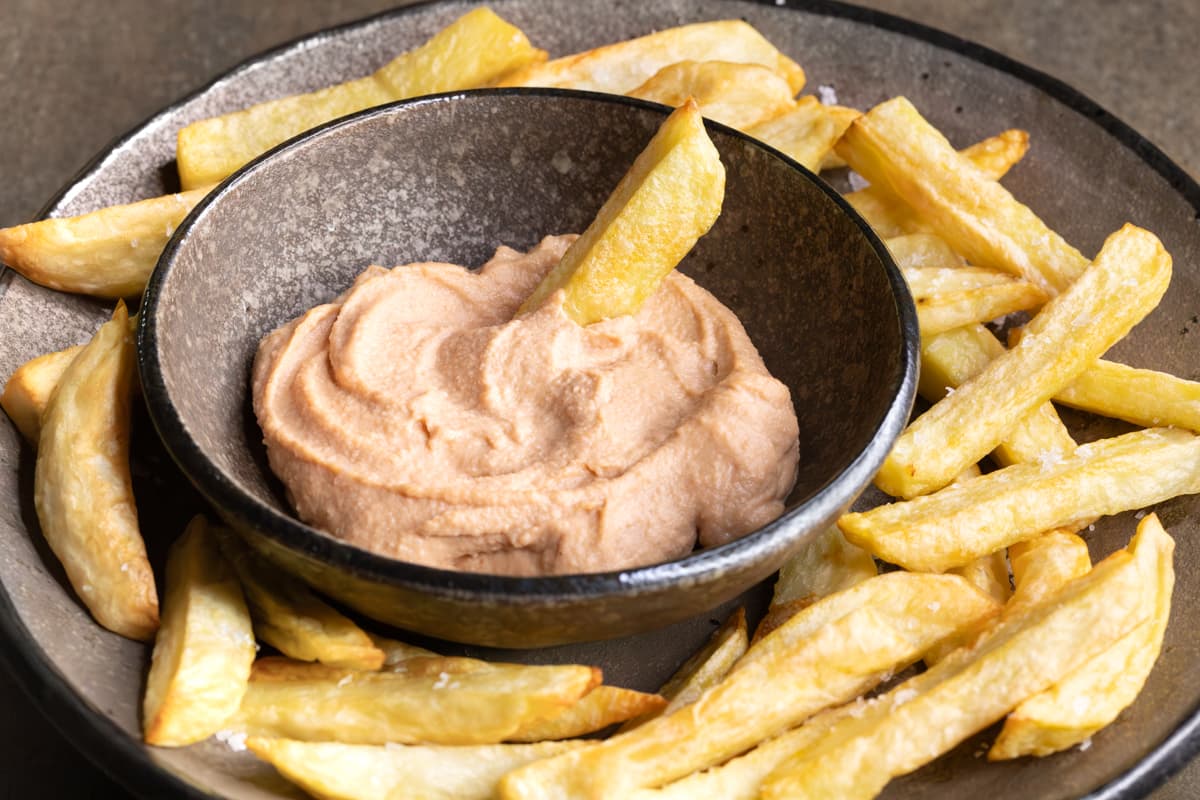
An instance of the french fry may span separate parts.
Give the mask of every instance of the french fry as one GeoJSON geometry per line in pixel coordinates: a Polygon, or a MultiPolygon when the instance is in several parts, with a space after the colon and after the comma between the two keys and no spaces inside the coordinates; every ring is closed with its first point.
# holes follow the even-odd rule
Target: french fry
{"type": "MultiPolygon", "coordinates": [[[[921,347],[921,365],[918,389],[921,395],[931,402],[936,402],[985,369],[990,362],[1005,352],[1003,345],[982,325],[970,325],[959,329],[924,338],[921,347]]],[[[1051,403],[1047,402],[1024,416],[1009,431],[991,455],[1002,465],[1057,459],[1075,451],[1076,444],[1051,403]]]]}
{"type": "Polygon", "coordinates": [[[1001,549],[993,553],[978,558],[964,566],[951,570],[951,574],[959,574],[975,587],[1000,603],[1005,603],[1011,598],[1013,590],[1010,581],[1009,565],[1007,553],[1001,549]]]}
{"type": "Polygon", "coordinates": [[[995,603],[958,577],[896,573],[880,576],[810,606],[752,648],[725,680],[702,694],[696,702],[597,744],[522,767],[501,779],[500,796],[505,800],[626,798],[633,790],[659,785],[697,770],[717,764],[794,725],[822,708],[845,701],[877,684],[883,676],[916,660],[929,646],[966,627],[980,625],[998,611],[995,603]]]}
{"type": "Polygon", "coordinates": [[[761,796],[767,800],[806,797],[864,799],[875,797],[892,778],[913,771],[999,719],[1026,698],[1045,689],[1118,640],[1145,620],[1145,576],[1136,558],[1121,550],[1083,577],[1066,586],[1052,602],[1035,605],[999,624],[970,649],[962,650],[868,703],[855,714],[840,712],[834,725],[823,726],[822,735],[778,765],[762,784],[761,796]]]}
{"type": "Polygon", "coordinates": [[[31,281],[58,290],[112,299],[140,295],[164,247],[176,228],[212,187],[205,186],[191,191],[157,197],[125,205],[110,206],[76,217],[47,219],[0,230],[0,260],[31,281]]]}
{"type": "Polygon", "coordinates": [[[402,796],[424,800],[492,800],[499,777],[516,767],[581,746],[579,742],[545,742],[534,744],[459,746],[352,745],[326,742],[314,743],[283,739],[249,738],[246,743],[249,749],[307,792],[326,800],[391,800],[402,796]]]}
{"type": "Polygon", "coordinates": [[[1033,411],[1079,375],[1158,304],[1170,280],[1171,259],[1157,238],[1148,232],[1128,224],[1109,237],[1093,265],[1067,291],[1050,301],[1027,327],[1020,342],[987,365],[984,370],[918,418],[900,436],[875,479],[878,486],[890,495],[908,498],[946,486],[967,465],[975,463],[1001,442],[1014,421],[1033,411]]]}
{"type": "Polygon", "coordinates": [[[898,96],[875,107],[852,123],[835,150],[872,185],[883,185],[905,202],[940,235],[972,263],[1004,270],[1036,284],[1050,295],[1063,291],[1088,268],[1087,259],[1041,221],[1029,208],[1019,203],[1007,190],[958,153],[938,131],[926,122],[907,99],[898,96]]]}
{"type": "Polygon", "coordinates": [[[511,71],[545,59],[547,53],[532,46],[522,32],[483,6],[466,13],[419,47],[398,56],[371,75],[314,92],[281,98],[186,126],[178,134],[176,157],[181,183],[185,189],[218,182],[260,154],[294,136],[329,121],[374,106],[422,95],[487,86],[511,71]]]}
{"type": "Polygon", "coordinates": [[[1081,520],[1147,507],[1180,495],[1200,492],[1200,437],[1178,429],[1147,429],[1079,446],[1074,454],[1055,462],[1016,464],[934,494],[878,507],[868,512],[844,514],[837,523],[850,541],[873,552],[877,557],[908,569],[939,572],[959,566],[988,553],[1081,520]]]}
{"type": "Polygon", "coordinates": [[[1147,620],[1047,690],[1023,701],[1009,716],[988,754],[989,760],[1003,760],[1028,755],[1045,756],[1081,743],[1113,721],[1139,694],[1159,654],[1169,615],[1174,578],[1173,561],[1174,542],[1162,527],[1156,515],[1151,514],[1143,519],[1129,548],[1147,578],[1145,597],[1147,620]]]}
{"type": "Polygon", "coordinates": [[[234,572],[223,559],[202,515],[192,519],[182,537],[173,545],[167,561],[167,583],[162,626],[156,638],[143,706],[144,737],[147,744],[176,747],[198,742],[217,732],[236,713],[246,689],[257,647],[252,634],[250,617],[234,572]]]}
{"type": "Polygon", "coordinates": [[[1030,310],[1045,303],[1048,298],[1042,290],[1032,283],[990,269],[969,267],[911,268],[902,270],[916,306],[922,336],[927,337],[972,324],[986,322],[1014,312],[1030,310]]]}
{"type": "Polygon", "coordinates": [[[37,444],[41,429],[41,417],[51,397],[63,374],[85,346],[78,345],[62,350],[42,355],[23,364],[9,377],[0,396],[0,405],[9,416],[25,438],[33,444],[37,444]]]}
{"type": "Polygon", "coordinates": [[[284,573],[248,548],[232,531],[223,531],[217,535],[221,548],[236,571],[252,616],[256,636],[290,658],[355,669],[374,670],[383,666],[386,656],[356,624],[323,601],[305,584],[284,573]]]}
{"type": "Polygon", "coordinates": [[[670,115],[632,165],[584,233],[569,247],[558,264],[541,282],[517,313],[525,314],[539,307],[554,291],[565,289],[564,312],[580,325],[635,312],[717,219],[724,199],[725,173],[718,152],[706,133],[698,107],[691,100],[670,115]]]}
{"type": "Polygon", "coordinates": [[[135,353],[126,307],[119,303],[110,321],[104,324],[62,374],[43,415],[34,478],[34,503],[44,536],[64,568],[74,590],[99,623],[110,630],[133,639],[151,640],[159,623],[156,587],[138,524],[129,468],[130,411],[135,353]]]}
{"type": "Polygon", "coordinates": [[[601,682],[598,669],[581,666],[533,666],[492,664],[491,668],[459,673],[444,671],[436,675],[357,671],[279,659],[259,659],[251,675],[249,687],[229,727],[247,732],[251,736],[290,738],[305,741],[335,741],[351,744],[417,743],[448,744],[489,744],[504,741],[526,724],[549,716],[573,704],[601,682]]]}
{"type": "Polygon", "coordinates": [[[708,689],[720,683],[748,648],[748,633],[744,609],[739,607],[713,634],[705,646],[688,658],[659,690],[659,695],[669,701],[664,708],[652,710],[629,720],[617,732],[622,733],[632,729],[664,713],[669,713],[693,702],[708,689]]]}
{"type": "Polygon", "coordinates": [[[1079,536],[1064,529],[1049,532],[1023,542],[1016,543],[1009,548],[1014,587],[1012,596],[1005,608],[1005,614],[1010,614],[1022,607],[1042,602],[1071,581],[1087,573],[1092,567],[1087,545],[1079,536]]]}
{"type": "Polygon", "coordinates": [[[950,269],[966,267],[966,260],[951,248],[945,240],[933,234],[925,233],[915,233],[885,238],[884,242],[896,263],[904,271],[945,268],[950,269]]]}
{"type": "Polygon", "coordinates": [[[664,67],[642,84],[630,92],[629,96],[677,107],[690,98],[696,101],[703,116],[738,129],[744,129],[788,111],[793,105],[793,93],[784,77],[769,68],[760,65],[719,61],[682,61],[664,67]]]}
{"type": "Polygon", "coordinates": [[[547,718],[534,720],[523,725],[506,740],[513,742],[534,742],[565,739],[590,734],[643,715],[661,712],[667,705],[667,700],[661,696],[613,686],[602,685],[596,687],[575,704],[547,718]]]}
{"type": "Polygon", "coordinates": [[[626,94],[642,84],[664,67],[682,61],[720,61],[763,65],[784,77],[794,95],[804,87],[805,77],[802,67],[781,53],[754,28],[741,20],[722,20],[684,25],[546,62],[531,64],[502,79],[499,86],[529,86],[556,87],[622,94],[626,94]]]}
{"type": "MultiPolygon", "coordinates": [[[[893,237],[920,232],[929,232],[929,226],[900,198],[886,186],[873,184],[862,189],[846,194],[845,198],[864,218],[881,237],[893,237]]],[[[1029,137],[1025,131],[1009,130],[981,141],[961,151],[960,154],[966,158],[988,178],[999,181],[1028,151],[1029,137]]]]}
{"type": "Polygon", "coordinates": [[[1082,410],[1148,427],[1166,426],[1181,427],[1200,433],[1200,382],[1186,380],[1170,374],[1144,369],[1139,369],[1099,358],[1073,382],[1055,395],[1055,401],[1082,410]]]}
{"type": "Polygon", "coordinates": [[[383,666],[388,669],[413,659],[435,657],[440,657],[435,652],[404,642],[368,633],[374,646],[382,651],[385,655],[383,666]]]}
{"type": "Polygon", "coordinates": [[[746,133],[782,152],[813,172],[818,171],[838,140],[859,112],[855,110],[837,106],[825,106],[812,96],[798,98],[793,108],[769,117],[746,129],[746,133]]]}
{"type": "Polygon", "coordinates": [[[777,628],[801,610],[821,598],[849,588],[879,574],[874,559],[865,550],[849,543],[835,525],[816,534],[795,556],[789,559],[780,570],[769,609],[755,631],[756,641],[777,628]]]}

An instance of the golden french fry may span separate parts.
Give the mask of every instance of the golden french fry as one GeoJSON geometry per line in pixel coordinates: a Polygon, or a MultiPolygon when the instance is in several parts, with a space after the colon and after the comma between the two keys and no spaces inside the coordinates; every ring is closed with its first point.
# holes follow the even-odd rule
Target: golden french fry
{"type": "Polygon", "coordinates": [[[552,742],[472,746],[354,745],[328,742],[314,743],[283,739],[249,738],[246,743],[249,749],[307,792],[326,800],[391,800],[402,797],[424,800],[492,800],[499,777],[516,767],[581,746],[582,742],[552,742]]]}
{"type": "Polygon", "coordinates": [[[566,739],[596,732],[618,723],[626,722],[643,715],[661,712],[667,705],[667,700],[661,696],[618,687],[602,685],[596,687],[575,704],[550,717],[531,721],[523,725],[506,740],[513,742],[533,742],[566,739]]]}
{"type": "Polygon", "coordinates": [[[721,682],[748,647],[748,632],[744,609],[739,607],[712,635],[706,645],[686,660],[659,690],[659,695],[669,701],[665,707],[652,710],[629,720],[617,732],[624,733],[664,713],[672,712],[695,701],[705,691],[721,682]]]}
{"type": "Polygon", "coordinates": [[[1048,298],[1036,285],[991,269],[970,267],[903,268],[904,276],[909,285],[917,310],[922,337],[927,337],[972,324],[986,322],[1014,312],[1030,310],[1045,303],[1048,298]]]}
{"type": "Polygon", "coordinates": [[[441,657],[434,652],[424,648],[404,642],[368,633],[373,644],[385,654],[383,667],[392,668],[411,659],[435,657],[441,657]]]}
{"type": "Polygon", "coordinates": [[[132,297],[140,294],[162,251],[173,232],[211,187],[206,186],[192,191],[153,198],[129,204],[108,207],[76,217],[47,219],[0,230],[0,260],[31,281],[54,289],[106,298],[132,297]]]}
{"type": "Polygon", "coordinates": [[[949,270],[966,267],[966,260],[951,248],[949,244],[942,238],[930,233],[914,233],[886,238],[884,241],[897,265],[904,271],[944,268],[949,270]]]}
{"type": "Polygon", "coordinates": [[[1065,529],[1051,531],[1026,541],[1014,544],[1008,549],[1013,576],[1014,589],[1004,613],[1009,614],[1024,606],[1039,603],[1052,595],[1069,582],[1087,573],[1092,567],[1087,545],[1079,536],[1065,529]]]}
{"type": "Polygon", "coordinates": [[[989,760],[1003,760],[1027,755],[1046,756],[1081,743],[1110,723],[1137,697],[1159,654],[1170,611],[1170,603],[1174,581],[1173,560],[1174,543],[1154,514],[1142,519],[1129,550],[1138,563],[1146,584],[1144,595],[1148,619],[1104,651],[1070,673],[1050,689],[1024,700],[1009,716],[988,754],[989,760]]]}
{"type": "Polygon", "coordinates": [[[794,95],[803,88],[805,77],[801,67],[781,53],[754,28],[742,20],[723,20],[684,25],[546,62],[531,64],[502,79],[499,86],[529,86],[556,87],[622,94],[630,92],[666,66],[683,61],[720,61],[763,65],[784,77],[794,95]]]}
{"type": "Polygon", "coordinates": [[[248,548],[232,531],[223,531],[217,535],[221,548],[236,572],[254,621],[254,633],[262,640],[290,658],[356,669],[373,670],[384,666],[385,654],[360,627],[319,598],[307,585],[284,573],[248,548]]]}
{"type": "Polygon", "coordinates": [[[255,105],[247,109],[196,122],[179,131],[176,152],[178,170],[184,189],[218,182],[260,154],[298,134],[329,121],[374,106],[422,95],[488,86],[511,71],[545,59],[547,53],[532,46],[522,32],[483,6],[466,13],[419,47],[398,56],[371,75],[306,94],[295,95],[255,105]]]}
{"type": "Polygon", "coordinates": [[[769,117],[746,129],[747,133],[780,151],[814,172],[818,171],[838,140],[859,112],[855,110],[836,106],[825,106],[812,96],[798,98],[793,108],[769,117]]]}
{"type": "Polygon", "coordinates": [[[202,515],[194,518],[168,555],[163,621],[155,642],[143,705],[144,737],[148,744],[163,746],[183,746],[200,741],[219,731],[236,712],[246,690],[257,647],[252,634],[250,617],[234,572],[223,559],[202,515]]]}
{"type": "Polygon", "coordinates": [[[1123,420],[1147,427],[1167,426],[1180,427],[1200,432],[1200,383],[1157,371],[1135,368],[1099,358],[1073,382],[1055,395],[1055,401],[1096,414],[1123,420]]]}
{"type": "Polygon", "coordinates": [[[130,412],[135,353],[126,307],[119,303],[111,321],[106,322],[62,374],[43,414],[34,479],[34,503],[44,536],[64,568],[74,590],[98,622],[106,628],[129,638],[147,640],[153,637],[159,622],[156,586],[138,524],[129,468],[130,412]]]}
{"type": "Polygon", "coordinates": [[[891,495],[907,498],[946,486],[967,465],[975,463],[1002,442],[1012,423],[1036,409],[1080,374],[1158,304],[1170,280],[1171,259],[1153,234],[1128,224],[1109,237],[1093,265],[1068,290],[1049,302],[1027,327],[1020,342],[987,365],[984,370],[918,418],[902,433],[875,479],[878,486],[891,495]]]}
{"type": "MultiPolygon", "coordinates": [[[[862,112],[857,109],[834,105],[826,106],[839,124],[839,137],[862,112]]],[[[841,168],[848,166],[844,160],[831,147],[824,155],[819,166],[819,171],[841,168]]],[[[832,143],[836,145],[836,140],[832,143]]]]}
{"type": "Polygon", "coordinates": [[[573,704],[601,682],[598,669],[581,666],[534,666],[494,664],[490,668],[458,673],[410,674],[399,672],[363,672],[283,659],[261,659],[256,663],[240,709],[228,726],[255,736],[291,738],[306,741],[336,741],[351,744],[417,743],[450,744],[488,744],[504,741],[527,723],[550,716],[573,704]]]}
{"type": "Polygon", "coordinates": [[[976,559],[965,566],[953,569],[950,573],[960,575],[977,588],[1000,603],[1006,603],[1012,595],[1013,591],[1010,579],[1008,556],[1004,550],[1000,550],[976,559]]]}
{"type": "MultiPolygon", "coordinates": [[[[919,393],[931,402],[937,402],[985,369],[990,362],[1005,352],[1003,345],[982,325],[971,325],[922,339],[919,393]]],[[[1074,451],[1076,444],[1051,403],[1047,402],[1021,418],[1007,433],[992,455],[1001,465],[1058,459],[1074,451]]]]}
{"type": "Polygon", "coordinates": [[[681,61],[664,67],[641,85],[629,92],[629,96],[677,107],[693,97],[705,117],[741,130],[788,111],[793,105],[793,93],[784,77],[763,65],[717,61],[681,61]]]}
{"type": "Polygon", "coordinates": [[[878,105],[856,120],[838,143],[836,151],[872,185],[882,185],[895,194],[973,264],[1002,269],[1038,285],[1050,295],[1065,290],[1087,267],[1089,261],[998,184],[956,151],[937,130],[927,123],[907,99],[898,97],[878,105]]]}
{"type": "MultiPolygon", "coordinates": [[[[845,198],[864,218],[880,236],[893,237],[930,230],[929,226],[900,198],[886,186],[873,184],[865,188],[846,194],[845,198]]],[[[970,146],[959,153],[965,157],[987,177],[997,181],[1024,156],[1028,148],[1028,133],[1020,130],[1009,130],[970,146]]]]}
{"type": "Polygon", "coordinates": [[[78,345],[62,350],[42,355],[23,364],[9,377],[0,396],[0,405],[13,421],[18,429],[27,440],[36,445],[41,431],[41,418],[48,403],[63,374],[85,346],[78,345]]]}
{"type": "Polygon", "coordinates": [[[822,735],[778,765],[761,786],[761,796],[767,800],[802,798],[874,798],[893,777],[909,773],[996,721],[1024,699],[1043,690],[1127,634],[1145,619],[1143,576],[1136,560],[1123,550],[1063,589],[1055,602],[1030,607],[996,626],[971,648],[958,651],[926,671],[868,702],[855,715],[837,709],[839,719],[822,731],[822,735]]]}
{"type": "Polygon", "coordinates": [[[716,221],[724,199],[725,173],[717,150],[708,137],[697,105],[690,100],[670,115],[632,165],[584,233],[567,249],[559,263],[542,281],[517,313],[530,313],[560,288],[565,290],[564,312],[580,325],[635,312],[716,221]]]}
{"type": "Polygon", "coordinates": [[[658,785],[721,762],[792,726],[824,707],[843,702],[874,686],[887,674],[914,661],[929,647],[965,627],[979,625],[998,612],[996,604],[958,577],[893,573],[872,579],[813,604],[751,649],[724,681],[703,693],[696,702],[597,744],[523,767],[502,778],[499,795],[505,800],[626,798],[635,789],[658,785]]]}
{"type": "Polygon", "coordinates": [[[1071,455],[1055,462],[1017,464],[926,496],[882,506],[867,512],[842,515],[838,524],[849,540],[873,552],[879,558],[913,570],[941,571],[963,565],[982,555],[1081,520],[1147,507],[1180,495],[1200,492],[1200,437],[1178,429],[1147,429],[1082,445],[1071,455]]]}
{"type": "Polygon", "coordinates": [[[769,609],[755,631],[755,641],[776,629],[801,610],[821,598],[849,588],[879,574],[873,557],[863,549],[849,543],[835,525],[831,526],[813,536],[798,553],[790,558],[780,570],[769,609]]]}

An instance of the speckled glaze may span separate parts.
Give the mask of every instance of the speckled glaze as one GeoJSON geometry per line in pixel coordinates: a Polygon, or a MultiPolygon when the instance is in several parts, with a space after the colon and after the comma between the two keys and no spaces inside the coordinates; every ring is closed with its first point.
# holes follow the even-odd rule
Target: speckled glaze
{"type": "Polygon", "coordinates": [[[526,250],[548,233],[581,232],[665,117],[663,108],[622,98],[547,90],[490,90],[415,100],[362,113],[299,138],[253,164],[204,200],[170,243],[145,294],[139,333],[140,368],[146,404],[167,448],[203,494],[258,549],[334,597],[377,620],[455,641],[501,647],[540,647],[637,634],[704,613],[766,578],[810,534],[828,525],[861,492],[886,453],[911,409],[915,377],[915,312],[887,252],[829,188],[793,163],[734,131],[713,126],[710,133],[727,168],[723,214],[680,267],[737,313],[773,373],[790,387],[800,424],[801,469],[783,517],[740,540],[664,564],[609,573],[539,578],[514,578],[448,571],[394,561],[359,550],[298,522],[270,473],[248,398],[250,365],[263,334],[345,290],[366,266],[430,260],[481,266],[499,243],[526,250]]]}
{"type": "MultiPolygon", "coordinates": [[[[783,6],[738,0],[497,0],[490,5],[527,31],[536,44],[560,55],[679,23],[725,17],[745,17],[806,68],[810,87],[832,86],[843,103],[863,108],[895,94],[905,94],[959,147],[1015,124],[1031,131],[1032,150],[1004,181],[1019,197],[1084,252],[1094,253],[1106,235],[1127,220],[1153,228],[1175,257],[1175,276],[1163,304],[1110,354],[1114,358],[1200,380],[1196,297],[1200,291],[1200,187],[1142,137],[1059,82],[967,42],[895,18],[822,0],[790,0],[783,6]]],[[[0,660],[70,740],[141,797],[298,798],[267,766],[214,742],[177,750],[148,749],[140,745],[138,708],[148,649],[100,630],[75,599],[38,531],[32,504],[33,453],[8,424],[0,429],[0,638],[0,660]]],[[[996,734],[987,730],[936,763],[890,785],[882,797],[892,800],[1013,797],[1029,800],[1141,798],[1200,748],[1200,642],[1188,620],[1200,610],[1200,500],[1184,497],[1155,509],[1177,539],[1175,608],[1162,655],[1138,701],[1084,751],[995,765],[975,756],[996,734]]],[[[47,205],[46,215],[64,216],[174,190],[174,134],[188,122],[266,99],[366,74],[403,49],[416,45],[470,5],[451,1],[402,10],[303,39],[253,60],[156,116],[105,152],[47,205]]],[[[733,600],[705,616],[637,637],[534,651],[501,651],[437,644],[451,652],[547,663],[575,660],[601,665],[611,683],[647,689],[655,688],[733,606],[733,600]]],[[[41,289],[9,273],[0,274],[0,374],[8,374],[25,359],[86,339],[110,313],[106,305],[41,289]]],[[[198,504],[143,417],[135,420],[135,479],[143,530],[155,565],[198,504]]],[[[1133,527],[1132,514],[1100,521],[1087,536],[1096,558],[1124,544],[1133,527]]],[[[1123,431],[1116,423],[1064,414],[1081,440],[1123,431]]],[[[869,492],[856,507],[880,501],[869,492]]]]}

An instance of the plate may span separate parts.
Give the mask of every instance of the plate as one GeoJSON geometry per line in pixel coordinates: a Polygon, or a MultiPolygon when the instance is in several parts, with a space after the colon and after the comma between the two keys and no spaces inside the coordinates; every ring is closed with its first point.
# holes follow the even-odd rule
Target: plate
{"type": "MultiPolygon", "coordinates": [[[[1194,301],[1200,286],[1200,188],[1143,138],[1064,85],[976,45],[885,15],[827,2],[778,4],[715,0],[614,3],[604,0],[500,0],[492,6],[557,55],[683,22],[742,16],[806,67],[810,87],[833,86],[843,103],[864,108],[895,94],[905,94],[958,145],[1015,125],[1031,131],[1032,150],[1005,180],[1013,192],[1084,252],[1095,252],[1106,235],[1127,220],[1155,230],[1175,257],[1176,275],[1163,305],[1111,354],[1116,359],[1200,379],[1194,301]]],[[[8,424],[0,427],[0,497],[6,498],[0,518],[0,655],[21,683],[76,745],[130,787],[143,795],[261,797],[296,796],[255,761],[213,743],[177,751],[147,750],[138,743],[138,703],[147,650],[98,629],[74,598],[37,531],[31,500],[32,453],[8,424]]],[[[1178,541],[1176,609],[1163,654],[1140,700],[1083,752],[1076,750],[1045,759],[990,766],[976,757],[987,732],[929,767],[891,785],[885,798],[924,798],[1018,796],[1027,798],[1134,797],[1146,793],[1200,748],[1200,646],[1183,621],[1200,608],[1200,501],[1184,497],[1156,509],[1178,541]]],[[[282,94],[305,91],[366,73],[395,53],[419,43],[473,4],[448,2],[413,7],[316,34],[256,58],[156,116],[105,152],[48,205],[47,215],[69,215],[169,191],[174,134],[182,124],[282,94]]],[[[24,359],[85,339],[108,313],[104,304],[42,290],[7,272],[0,279],[0,374],[8,375],[24,359]]],[[[603,665],[615,681],[651,689],[712,626],[704,619],[639,640],[535,653],[528,657],[556,662],[576,658],[603,665]]],[[[138,494],[152,557],[179,531],[192,496],[143,424],[135,441],[138,494]]],[[[1100,522],[1088,536],[1096,557],[1123,544],[1132,528],[1131,514],[1100,522]]],[[[1068,420],[1082,440],[1110,435],[1121,429],[1105,421],[1073,416],[1068,420]]]]}

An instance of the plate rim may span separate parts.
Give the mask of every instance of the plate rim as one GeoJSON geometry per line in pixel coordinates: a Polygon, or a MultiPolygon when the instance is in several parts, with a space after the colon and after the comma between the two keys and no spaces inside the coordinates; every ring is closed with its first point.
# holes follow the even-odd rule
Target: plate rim
{"type": "MultiPolygon", "coordinates": [[[[53,727],[97,768],[133,794],[146,797],[178,796],[196,800],[222,800],[221,796],[203,790],[154,760],[146,746],[133,738],[73,689],[22,621],[6,587],[0,584],[0,636],[14,647],[0,649],[0,663],[53,727]]],[[[919,22],[885,12],[833,0],[735,0],[739,2],[852,20],[925,42],[1006,73],[1033,86],[1100,127],[1150,167],[1191,206],[1200,224],[1200,183],[1144,136],[1068,83],[978,43],[919,22]]],[[[74,189],[145,128],[224,82],[232,80],[259,63],[376,21],[403,17],[440,5],[469,4],[459,0],[422,0],[417,3],[376,13],[301,35],[254,54],[148,116],[103,146],[41,208],[34,219],[50,217],[70,198],[74,189]]],[[[1183,722],[1124,773],[1083,796],[1080,800],[1134,800],[1161,786],[1200,752],[1200,701],[1189,710],[1183,722]]],[[[11,284],[11,270],[0,271],[0,297],[11,284]]]]}

